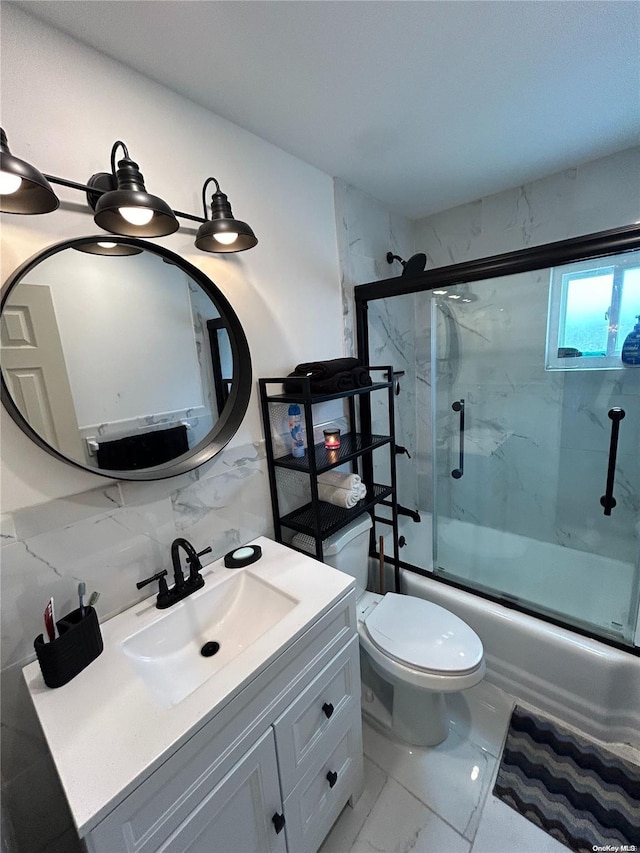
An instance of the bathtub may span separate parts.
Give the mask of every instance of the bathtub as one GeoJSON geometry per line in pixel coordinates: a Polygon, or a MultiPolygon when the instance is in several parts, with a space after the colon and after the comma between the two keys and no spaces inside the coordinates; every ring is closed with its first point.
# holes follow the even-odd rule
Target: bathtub
{"type": "MultiPolygon", "coordinates": [[[[474,629],[483,642],[487,664],[487,679],[503,690],[605,742],[629,744],[640,750],[640,657],[565,629],[441,582],[402,569],[402,591],[436,603],[455,613],[474,629]]],[[[426,554],[430,554],[430,519],[424,515],[420,525],[403,519],[402,528],[408,538],[412,537],[414,550],[416,535],[422,538],[426,554]]],[[[407,548],[401,551],[401,559],[407,561],[407,548]]],[[[465,541],[462,535],[457,541],[465,541]]]]}

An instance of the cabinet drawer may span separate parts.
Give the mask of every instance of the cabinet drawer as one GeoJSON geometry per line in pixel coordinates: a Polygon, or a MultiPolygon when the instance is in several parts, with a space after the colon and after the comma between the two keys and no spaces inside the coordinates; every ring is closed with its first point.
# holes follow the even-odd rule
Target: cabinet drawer
{"type": "Polygon", "coordinates": [[[339,654],[334,657],[288,709],[274,723],[283,797],[293,789],[308,769],[318,761],[331,747],[333,734],[344,728],[345,721],[355,708],[360,713],[359,641],[356,635],[339,654]]]}
{"type": "Polygon", "coordinates": [[[362,772],[362,741],[360,707],[351,711],[351,723],[327,758],[306,774],[284,802],[284,811],[286,819],[287,847],[290,853],[315,853],[351,795],[359,788],[359,778],[362,772]]]}

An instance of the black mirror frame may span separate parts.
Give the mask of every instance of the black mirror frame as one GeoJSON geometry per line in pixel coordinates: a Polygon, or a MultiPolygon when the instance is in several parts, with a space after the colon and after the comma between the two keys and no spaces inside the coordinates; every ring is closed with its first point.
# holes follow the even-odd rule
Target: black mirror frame
{"type": "MultiPolygon", "coordinates": [[[[144,469],[123,471],[93,468],[68,457],[47,443],[31,426],[16,406],[0,368],[0,395],[2,403],[18,427],[38,446],[52,456],[78,469],[114,480],[149,481],[170,478],[189,472],[209,461],[225,447],[237,431],[247,411],[252,389],[252,370],[249,346],[241,323],[227,299],[210,279],[200,270],[174,252],[158,245],[136,238],[109,235],[109,241],[137,247],[151,252],[174,264],[187,273],[204,291],[217,307],[227,326],[233,355],[233,378],[231,390],[223,410],[212,431],[193,449],[168,463],[144,469]]],[[[105,238],[93,235],[58,242],[37,253],[18,267],[2,287],[0,303],[0,317],[11,292],[26,273],[43,261],[64,250],[105,238]]]]}

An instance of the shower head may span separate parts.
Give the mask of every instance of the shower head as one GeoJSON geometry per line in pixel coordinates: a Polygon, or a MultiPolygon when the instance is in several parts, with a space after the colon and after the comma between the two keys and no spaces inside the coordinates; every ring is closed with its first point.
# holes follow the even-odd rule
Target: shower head
{"type": "Polygon", "coordinates": [[[418,253],[412,256],[406,261],[389,251],[386,256],[386,260],[390,265],[395,260],[399,261],[403,267],[402,276],[409,276],[419,274],[424,271],[427,261],[427,255],[423,253],[418,253]]]}

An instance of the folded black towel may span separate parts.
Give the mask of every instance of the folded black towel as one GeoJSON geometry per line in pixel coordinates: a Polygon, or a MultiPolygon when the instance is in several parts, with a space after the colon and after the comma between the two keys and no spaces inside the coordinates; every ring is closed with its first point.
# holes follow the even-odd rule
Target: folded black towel
{"type": "Polygon", "coordinates": [[[303,376],[308,376],[315,380],[325,380],[339,373],[344,373],[362,365],[361,360],[354,358],[339,358],[322,361],[303,363],[297,365],[294,371],[294,375],[303,376]]]}
{"type": "Polygon", "coordinates": [[[334,393],[351,390],[357,387],[354,378],[352,371],[343,371],[325,379],[317,380],[313,380],[311,384],[312,392],[317,393],[334,393]]]}
{"type": "Polygon", "coordinates": [[[175,427],[137,434],[119,439],[99,442],[97,453],[98,467],[102,469],[121,470],[135,470],[159,465],[172,460],[189,450],[186,426],[180,425],[175,427]]]}
{"type": "MultiPolygon", "coordinates": [[[[356,389],[357,385],[352,371],[344,371],[324,379],[317,379],[310,377],[310,390],[312,394],[326,394],[335,393],[356,389]]],[[[284,389],[285,393],[301,393],[304,389],[301,375],[295,372],[288,375],[290,378],[284,384],[284,389]]]]}
{"type": "Polygon", "coordinates": [[[372,378],[366,368],[362,367],[356,367],[351,371],[354,381],[355,387],[367,387],[373,384],[372,378]]]}

